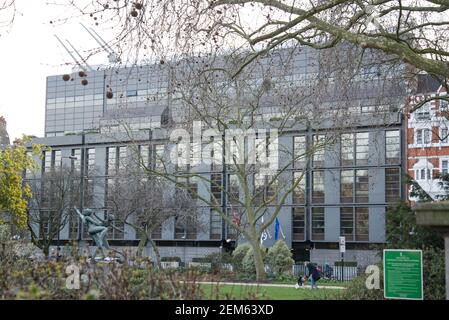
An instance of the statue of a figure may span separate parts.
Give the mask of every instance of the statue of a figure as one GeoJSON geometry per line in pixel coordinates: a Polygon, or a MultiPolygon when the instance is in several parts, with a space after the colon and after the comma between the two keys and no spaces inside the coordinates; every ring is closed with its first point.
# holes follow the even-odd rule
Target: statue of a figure
{"type": "Polygon", "coordinates": [[[94,253],[94,258],[98,249],[100,249],[104,259],[106,256],[104,249],[110,250],[108,242],[106,238],[108,231],[109,226],[123,232],[112,225],[113,216],[108,213],[106,219],[103,220],[96,216],[94,210],[90,209],[84,209],[82,213],[76,208],[74,209],[81,219],[83,224],[86,224],[88,232],[94,241],[97,247],[94,253]]]}

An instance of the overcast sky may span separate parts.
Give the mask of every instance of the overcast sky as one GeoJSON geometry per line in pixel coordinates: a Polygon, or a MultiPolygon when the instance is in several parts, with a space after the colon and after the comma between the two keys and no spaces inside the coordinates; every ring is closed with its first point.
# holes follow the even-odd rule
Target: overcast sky
{"type": "MultiPolygon", "coordinates": [[[[24,134],[42,136],[44,132],[46,76],[70,72],[73,66],[73,62],[70,56],[55,39],[54,34],[58,35],[61,39],[67,39],[81,51],[94,48],[97,46],[87,33],[79,24],[80,20],[75,18],[61,25],[57,23],[50,24],[50,21],[54,21],[67,16],[67,7],[59,5],[47,5],[47,0],[17,0],[18,11],[14,23],[7,34],[3,28],[0,32],[0,114],[7,119],[7,129],[12,140],[24,134]]],[[[101,54],[89,60],[89,64],[99,64],[107,62],[106,54],[101,54]]],[[[104,38],[109,39],[107,32],[100,29],[96,29],[104,38]]],[[[57,1],[63,4],[65,0],[57,1]]]]}

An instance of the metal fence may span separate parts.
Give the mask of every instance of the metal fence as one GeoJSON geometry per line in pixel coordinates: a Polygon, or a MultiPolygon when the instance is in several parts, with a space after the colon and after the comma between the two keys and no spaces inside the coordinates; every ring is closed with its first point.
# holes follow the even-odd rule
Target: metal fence
{"type": "MultiPolygon", "coordinates": [[[[316,266],[321,268],[322,272],[322,277],[326,279],[330,279],[342,281],[350,281],[357,277],[360,273],[359,274],[359,269],[355,266],[344,266],[344,267],[326,264],[322,265],[323,264],[316,264],[316,266]]],[[[296,278],[300,275],[304,275],[309,276],[307,268],[302,264],[298,265],[293,265],[292,269],[292,273],[296,278]]]]}

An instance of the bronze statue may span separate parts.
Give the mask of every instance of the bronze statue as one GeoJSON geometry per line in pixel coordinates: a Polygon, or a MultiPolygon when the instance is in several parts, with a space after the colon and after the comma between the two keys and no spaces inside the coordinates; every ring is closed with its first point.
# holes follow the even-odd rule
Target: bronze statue
{"type": "Polygon", "coordinates": [[[81,219],[83,224],[87,225],[87,231],[94,241],[97,247],[95,251],[93,256],[95,257],[98,249],[100,249],[104,259],[106,256],[105,249],[110,250],[111,249],[106,238],[108,232],[109,226],[121,232],[124,232],[112,225],[114,218],[111,214],[107,214],[106,219],[103,220],[96,216],[94,210],[90,209],[84,209],[82,213],[76,208],[74,209],[81,219]]]}

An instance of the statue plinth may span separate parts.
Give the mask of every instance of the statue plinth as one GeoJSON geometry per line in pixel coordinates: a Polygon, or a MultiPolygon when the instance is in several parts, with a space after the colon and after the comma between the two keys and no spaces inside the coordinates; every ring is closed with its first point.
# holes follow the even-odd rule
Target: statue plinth
{"type": "Polygon", "coordinates": [[[435,202],[417,203],[413,208],[416,214],[416,221],[418,225],[430,227],[443,235],[445,242],[445,260],[446,270],[445,274],[446,280],[446,300],[449,300],[449,201],[442,201],[440,202],[435,202]]]}

